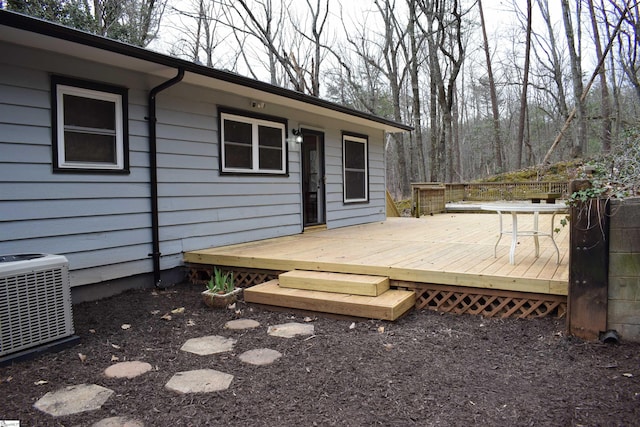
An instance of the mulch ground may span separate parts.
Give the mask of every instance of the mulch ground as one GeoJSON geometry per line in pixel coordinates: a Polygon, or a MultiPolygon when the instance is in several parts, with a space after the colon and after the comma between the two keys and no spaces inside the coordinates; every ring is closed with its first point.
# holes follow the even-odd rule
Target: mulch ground
{"type": "Polygon", "coordinates": [[[440,426],[490,425],[495,426],[630,426],[640,424],[640,345],[622,341],[619,345],[584,342],[564,335],[564,320],[550,319],[524,320],[456,316],[416,310],[396,322],[328,318],[319,316],[305,319],[303,314],[271,311],[238,303],[237,310],[205,308],[200,299],[201,286],[182,284],[164,291],[145,290],[128,292],[108,299],[74,306],[75,329],[82,342],[70,348],[0,368],[0,419],[21,420],[21,426],[88,426],[101,419],[114,416],[132,416],[148,426],[334,426],[440,426]],[[31,407],[45,393],[81,383],[95,383],[116,391],[100,410],[55,419],[31,407]],[[235,375],[230,388],[223,392],[183,395],[164,389],[164,385],[175,372],[206,368],[214,369],[235,375]],[[187,339],[206,335],[221,335],[238,339],[233,352],[201,357],[179,350],[187,339]],[[102,371],[117,361],[138,360],[150,363],[154,370],[134,379],[107,379],[102,371]],[[288,339],[267,336],[268,325],[309,321],[316,327],[314,336],[288,339]],[[239,361],[237,355],[254,348],[272,348],[284,355],[270,366],[252,366],[239,361]],[[262,324],[257,330],[233,331],[223,329],[226,321],[238,318],[253,318],[262,324]],[[184,306],[184,313],[170,314],[171,310],[184,306]]]}

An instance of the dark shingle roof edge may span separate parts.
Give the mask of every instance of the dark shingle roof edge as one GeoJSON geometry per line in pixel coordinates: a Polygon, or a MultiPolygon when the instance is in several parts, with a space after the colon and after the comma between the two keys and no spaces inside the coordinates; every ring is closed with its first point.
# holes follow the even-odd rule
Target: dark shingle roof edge
{"type": "Polygon", "coordinates": [[[86,32],[10,11],[0,10],[0,25],[6,26],[47,36],[111,52],[173,68],[180,68],[185,71],[243,86],[316,106],[382,124],[400,131],[411,131],[414,127],[356,110],[325,100],[299,92],[283,88],[226,71],[215,69],[163,54],[86,32]]]}

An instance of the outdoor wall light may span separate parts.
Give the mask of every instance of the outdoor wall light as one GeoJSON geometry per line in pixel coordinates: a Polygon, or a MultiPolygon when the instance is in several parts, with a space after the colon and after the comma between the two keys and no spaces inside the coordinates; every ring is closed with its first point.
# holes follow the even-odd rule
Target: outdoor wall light
{"type": "Polygon", "coordinates": [[[294,141],[295,143],[299,143],[298,144],[303,142],[302,132],[298,129],[292,129],[292,134],[295,136],[294,141]]]}

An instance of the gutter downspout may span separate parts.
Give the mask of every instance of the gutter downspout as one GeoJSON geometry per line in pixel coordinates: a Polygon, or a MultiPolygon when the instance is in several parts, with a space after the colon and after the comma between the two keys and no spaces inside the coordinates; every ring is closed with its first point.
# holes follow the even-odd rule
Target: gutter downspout
{"type": "Polygon", "coordinates": [[[175,77],[151,89],[149,93],[148,103],[149,149],[150,192],[151,200],[152,251],[149,255],[153,261],[153,278],[156,289],[160,287],[161,277],[160,260],[161,254],[160,250],[159,227],[158,189],[157,168],[157,137],[156,126],[157,122],[156,111],[156,97],[158,93],[182,81],[184,74],[184,69],[179,68],[178,73],[175,77]]]}

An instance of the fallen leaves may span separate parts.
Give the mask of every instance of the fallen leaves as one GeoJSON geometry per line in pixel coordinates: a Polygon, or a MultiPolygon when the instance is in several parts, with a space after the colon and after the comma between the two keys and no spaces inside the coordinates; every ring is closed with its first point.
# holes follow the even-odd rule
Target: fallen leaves
{"type": "Polygon", "coordinates": [[[80,353],[78,353],[78,356],[81,362],[84,363],[85,363],[85,362],[87,358],[88,357],[84,354],[80,353]]]}
{"type": "MultiPolygon", "coordinates": [[[[178,307],[178,308],[173,309],[169,312],[164,314],[161,318],[161,319],[166,321],[170,321],[173,319],[172,314],[184,314],[186,308],[182,307],[178,307]]],[[[160,312],[158,310],[156,314],[160,312]]],[[[152,314],[154,314],[153,311],[152,314]]]]}

